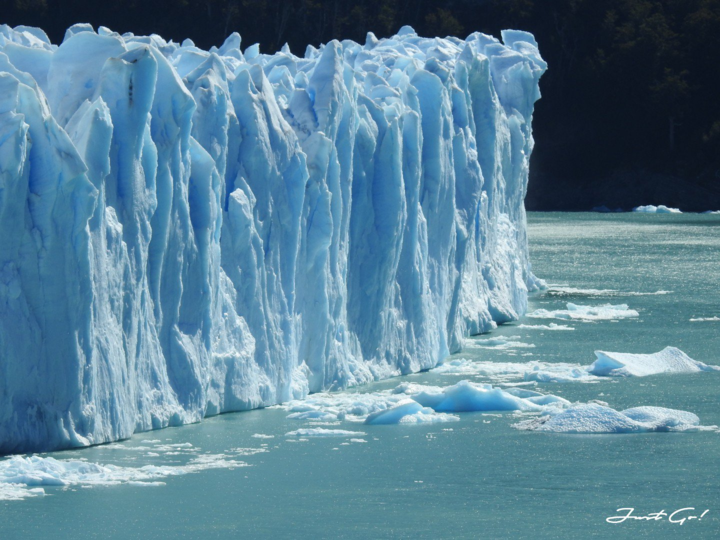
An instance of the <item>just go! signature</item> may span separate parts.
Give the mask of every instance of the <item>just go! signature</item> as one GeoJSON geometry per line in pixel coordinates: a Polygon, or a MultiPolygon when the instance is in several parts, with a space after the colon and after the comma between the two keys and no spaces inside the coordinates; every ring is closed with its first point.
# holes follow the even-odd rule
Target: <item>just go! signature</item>
{"type": "Polygon", "coordinates": [[[668,522],[681,525],[694,520],[701,521],[709,511],[709,509],[704,510],[700,515],[694,507],[689,507],[681,508],[670,513],[663,510],[645,515],[634,515],[635,508],[627,508],[621,508],[617,509],[618,515],[606,518],[606,522],[613,524],[619,524],[628,520],[651,521],[660,521],[666,518],[668,522]]]}

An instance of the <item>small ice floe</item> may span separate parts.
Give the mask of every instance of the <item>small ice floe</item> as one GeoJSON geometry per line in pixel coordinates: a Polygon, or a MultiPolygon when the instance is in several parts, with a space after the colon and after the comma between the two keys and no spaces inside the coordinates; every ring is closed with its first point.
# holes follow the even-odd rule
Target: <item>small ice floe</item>
{"type": "Polygon", "coordinates": [[[655,206],[653,205],[647,205],[643,206],[634,207],[633,212],[638,213],[668,214],[678,214],[682,213],[680,209],[675,208],[671,208],[664,205],[655,206]]]}
{"type": "Polygon", "coordinates": [[[483,377],[493,382],[507,385],[518,380],[529,382],[554,383],[580,382],[585,383],[596,383],[607,377],[638,377],[666,373],[689,373],[705,371],[719,371],[720,367],[709,365],[691,358],[682,351],[674,347],[669,347],[655,354],[638,354],[595,351],[596,361],[588,366],[568,363],[532,361],[528,362],[503,362],[481,361],[459,358],[449,360],[431,371],[438,374],[483,377]]]}
{"type": "Polygon", "coordinates": [[[692,318],[688,320],[691,322],[720,322],[720,317],[716,316],[712,316],[714,317],[710,317],[692,318]]]}
{"type": "Polygon", "coordinates": [[[716,426],[700,426],[700,420],[695,414],[685,411],[656,407],[638,407],[620,411],[595,403],[575,405],[565,410],[521,421],[513,425],[516,429],[544,432],[583,434],[633,433],[650,432],[718,430],[716,426]]]}
{"type": "Polygon", "coordinates": [[[720,210],[712,211],[713,210],[710,210],[702,212],[702,214],[720,214],[720,210]]]}
{"type": "Polygon", "coordinates": [[[504,350],[519,348],[535,348],[534,344],[518,341],[521,336],[507,336],[505,337],[481,338],[474,338],[466,339],[463,344],[465,348],[472,348],[504,350]]]}
{"type": "Polygon", "coordinates": [[[264,439],[271,439],[275,437],[274,435],[271,435],[259,433],[256,433],[252,435],[253,438],[264,439]]]}
{"type": "Polygon", "coordinates": [[[631,291],[627,292],[613,289],[576,288],[563,285],[556,285],[550,284],[545,294],[552,296],[566,297],[568,296],[583,297],[604,297],[651,296],[671,294],[673,291],[661,290],[650,292],[639,292],[631,291]]]}
{"type": "MultiPolygon", "coordinates": [[[[519,395],[511,390],[495,388],[489,384],[480,384],[464,380],[447,387],[421,385],[408,382],[402,383],[394,389],[365,394],[351,393],[324,394],[320,400],[317,393],[304,401],[291,402],[278,406],[294,412],[287,418],[300,419],[295,414],[298,408],[308,411],[333,414],[337,419],[368,424],[409,424],[450,422],[457,421],[458,417],[450,413],[477,411],[525,411],[542,412],[546,406],[563,407],[570,404],[564,399],[535,392],[519,395]]],[[[318,431],[358,436],[362,433],[334,429],[318,431]]],[[[308,436],[314,428],[307,428],[287,434],[295,436],[308,436]]]]}
{"type": "Polygon", "coordinates": [[[193,458],[184,465],[147,465],[140,467],[129,467],[88,462],[84,460],[59,460],[52,457],[30,456],[12,456],[6,459],[0,460],[0,500],[16,500],[45,494],[43,487],[52,486],[112,486],[124,484],[135,485],[148,484],[153,486],[163,484],[157,481],[172,476],[184,475],[210,469],[246,467],[247,463],[230,458],[223,454],[204,454],[193,458]]]}
{"type": "Polygon", "coordinates": [[[565,406],[570,403],[559,397],[534,393],[529,397],[522,397],[515,395],[509,390],[495,388],[488,384],[479,384],[466,381],[461,381],[457,384],[438,390],[423,391],[411,397],[424,407],[428,407],[437,412],[509,411],[541,411],[544,405],[555,404],[559,406],[565,406]]]}
{"type": "Polygon", "coordinates": [[[390,424],[409,424],[432,423],[459,421],[459,417],[455,415],[435,412],[432,408],[424,407],[413,399],[406,399],[385,410],[372,413],[365,420],[365,424],[373,425],[390,424]]]}
{"type": "Polygon", "coordinates": [[[256,454],[270,452],[266,444],[262,447],[258,448],[254,448],[240,447],[231,449],[228,451],[240,456],[251,456],[256,454]]]}
{"type": "Polygon", "coordinates": [[[333,413],[314,410],[309,411],[296,412],[289,415],[288,414],[288,418],[302,420],[312,420],[318,423],[326,423],[331,422],[337,419],[337,415],[333,413]]]}
{"type": "Polygon", "coordinates": [[[597,360],[586,369],[592,375],[605,376],[624,377],[633,376],[639,377],[664,373],[688,373],[706,371],[719,371],[720,367],[708,365],[691,358],[682,351],[674,347],[667,347],[661,351],[653,354],[638,354],[597,351],[595,353],[597,360]]]}
{"type": "Polygon", "coordinates": [[[402,400],[405,396],[393,395],[391,391],[366,393],[350,392],[324,393],[312,394],[301,400],[295,400],[276,406],[289,412],[290,419],[307,421],[322,418],[355,422],[363,422],[368,415],[374,412],[385,410],[402,400]]]}
{"type": "Polygon", "coordinates": [[[521,324],[516,326],[515,328],[522,329],[542,330],[555,331],[573,331],[576,329],[574,327],[566,325],[562,325],[554,323],[551,323],[547,325],[538,324],[540,325],[531,325],[521,324]]]}
{"type": "Polygon", "coordinates": [[[366,433],[357,431],[353,431],[338,429],[312,428],[304,428],[289,432],[285,434],[288,437],[298,437],[302,438],[311,437],[354,437],[365,436],[366,433]]]}
{"type": "Polygon", "coordinates": [[[526,317],[544,319],[554,319],[588,321],[616,320],[620,319],[638,317],[639,313],[635,310],[629,308],[627,304],[612,305],[608,304],[597,306],[578,305],[573,303],[566,303],[566,310],[553,310],[539,309],[527,315],[526,317]]]}
{"type": "Polygon", "coordinates": [[[549,363],[546,367],[534,366],[532,370],[525,372],[523,376],[525,381],[535,381],[545,383],[568,383],[572,382],[593,383],[599,382],[600,378],[592,375],[588,373],[587,368],[578,366],[574,367],[570,365],[557,366],[549,363]]]}
{"type": "Polygon", "coordinates": [[[453,359],[432,370],[432,372],[447,375],[475,376],[488,378],[494,382],[504,383],[520,379],[526,381],[549,382],[597,382],[600,378],[592,376],[587,372],[587,368],[579,364],[542,362],[538,361],[522,362],[505,362],[475,361],[468,359],[453,359]]]}

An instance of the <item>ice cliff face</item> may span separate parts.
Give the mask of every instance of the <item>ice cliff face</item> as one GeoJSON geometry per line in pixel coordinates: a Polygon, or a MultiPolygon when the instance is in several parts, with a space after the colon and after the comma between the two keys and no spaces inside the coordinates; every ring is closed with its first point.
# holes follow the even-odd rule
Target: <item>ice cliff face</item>
{"type": "Polygon", "coordinates": [[[502,41],[477,33],[464,40],[420,38],[407,26],[391,39],[378,40],[370,33],[365,45],[334,41],[299,58],[288,50],[263,56],[255,45],[241,52],[237,33],[207,53],[188,40],[179,45],[156,36],[142,37],[76,24],[58,48],[37,28],[0,26],[0,452],[58,449],[126,438],[134,432],[198,421],[209,415],[264,406],[317,392],[432,367],[459,347],[464,335],[485,331],[524,312],[528,287],[535,285],[528,263],[523,202],[532,147],[531,117],[545,65],[530,34],[507,30],[502,41]]]}

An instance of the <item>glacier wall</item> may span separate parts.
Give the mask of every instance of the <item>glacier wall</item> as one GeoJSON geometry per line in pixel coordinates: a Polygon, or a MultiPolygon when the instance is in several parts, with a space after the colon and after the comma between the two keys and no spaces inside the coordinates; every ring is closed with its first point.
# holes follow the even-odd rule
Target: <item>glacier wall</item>
{"type": "Polygon", "coordinates": [[[502,41],[475,32],[465,40],[419,38],[409,26],[388,40],[369,34],[365,44],[335,41],[297,57],[286,47],[275,55],[260,54],[256,44],[241,52],[240,35],[232,34],[221,47],[203,51],[187,40],[180,45],[159,38],[124,35],[82,24],[71,27],[58,47],[38,28],[0,26],[0,452],[36,451],[90,445],[125,438],[135,432],[198,421],[208,415],[266,406],[305,395],[432,367],[461,346],[463,337],[515,318],[526,309],[528,288],[536,286],[528,261],[523,201],[532,146],[531,118],[540,76],[546,68],[531,34],[506,30],[502,41]]]}

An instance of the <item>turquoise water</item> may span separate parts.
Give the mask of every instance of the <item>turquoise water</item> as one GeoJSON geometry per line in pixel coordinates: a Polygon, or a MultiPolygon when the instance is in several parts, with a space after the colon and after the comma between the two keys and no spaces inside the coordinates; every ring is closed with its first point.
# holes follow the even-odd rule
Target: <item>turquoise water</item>
{"type": "MultiPolygon", "coordinates": [[[[720,538],[720,432],[613,435],[566,435],[520,431],[511,427],[519,419],[512,414],[461,413],[459,422],[424,425],[368,426],[344,422],[332,428],[363,432],[362,443],[343,438],[321,438],[291,443],[284,433],[307,426],[303,421],[289,419],[285,410],[269,409],[216,417],[196,425],[140,434],[120,444],[52,454],[58,460],[70,459],[135,468],[148,465],[177,466],[210,454],[220,468],[158,479],[165,485],[137,485],[45,487],[47,496],[0,503],[0,538],[611,538],[720,538]],[[638,515],[689,507],[709,511],[702,520],[678,525],[664,521],[609,524],[604,520],[622,507],[634,507],[638,515]],[[223,467],[222,459],[240,461],[250,466],[223,467]]],[[[641,316],[617,321],[582,322],[525,318],[478,339],[501,337],[524,346],[470,348],[455,357],[497,362],[564,362],[588,366],[594,359],[593,350],[650,353],[672,344],[699,361],[720,365],[720,321],[689,321],[720,315],[720,215],[532,214],[528,217],[534,273],[552,283],[586,291],[567,294],[555,287],[532,297],[529,309],[562,309],[567,302],[585,305],[627,304],[641,316]],[[518,324],[547,325],[551,322],[573,327],[573,332],[518,328],[518,324]],[[615,290],[594,294],[587,289],[615,290]]],[[[528,387],[583,403],[598,398],[618,410],[639,405],[654,405],[695,412],[704,425],[720,425],[719,391],[720,372],[606,380],[596,384],[542,383],[528,387]]],[[[355,389],[363,393],[394,387],[403,380],[445,386],[463,379],[492,382],[486,378],[428,372],[355,389]]]]}

